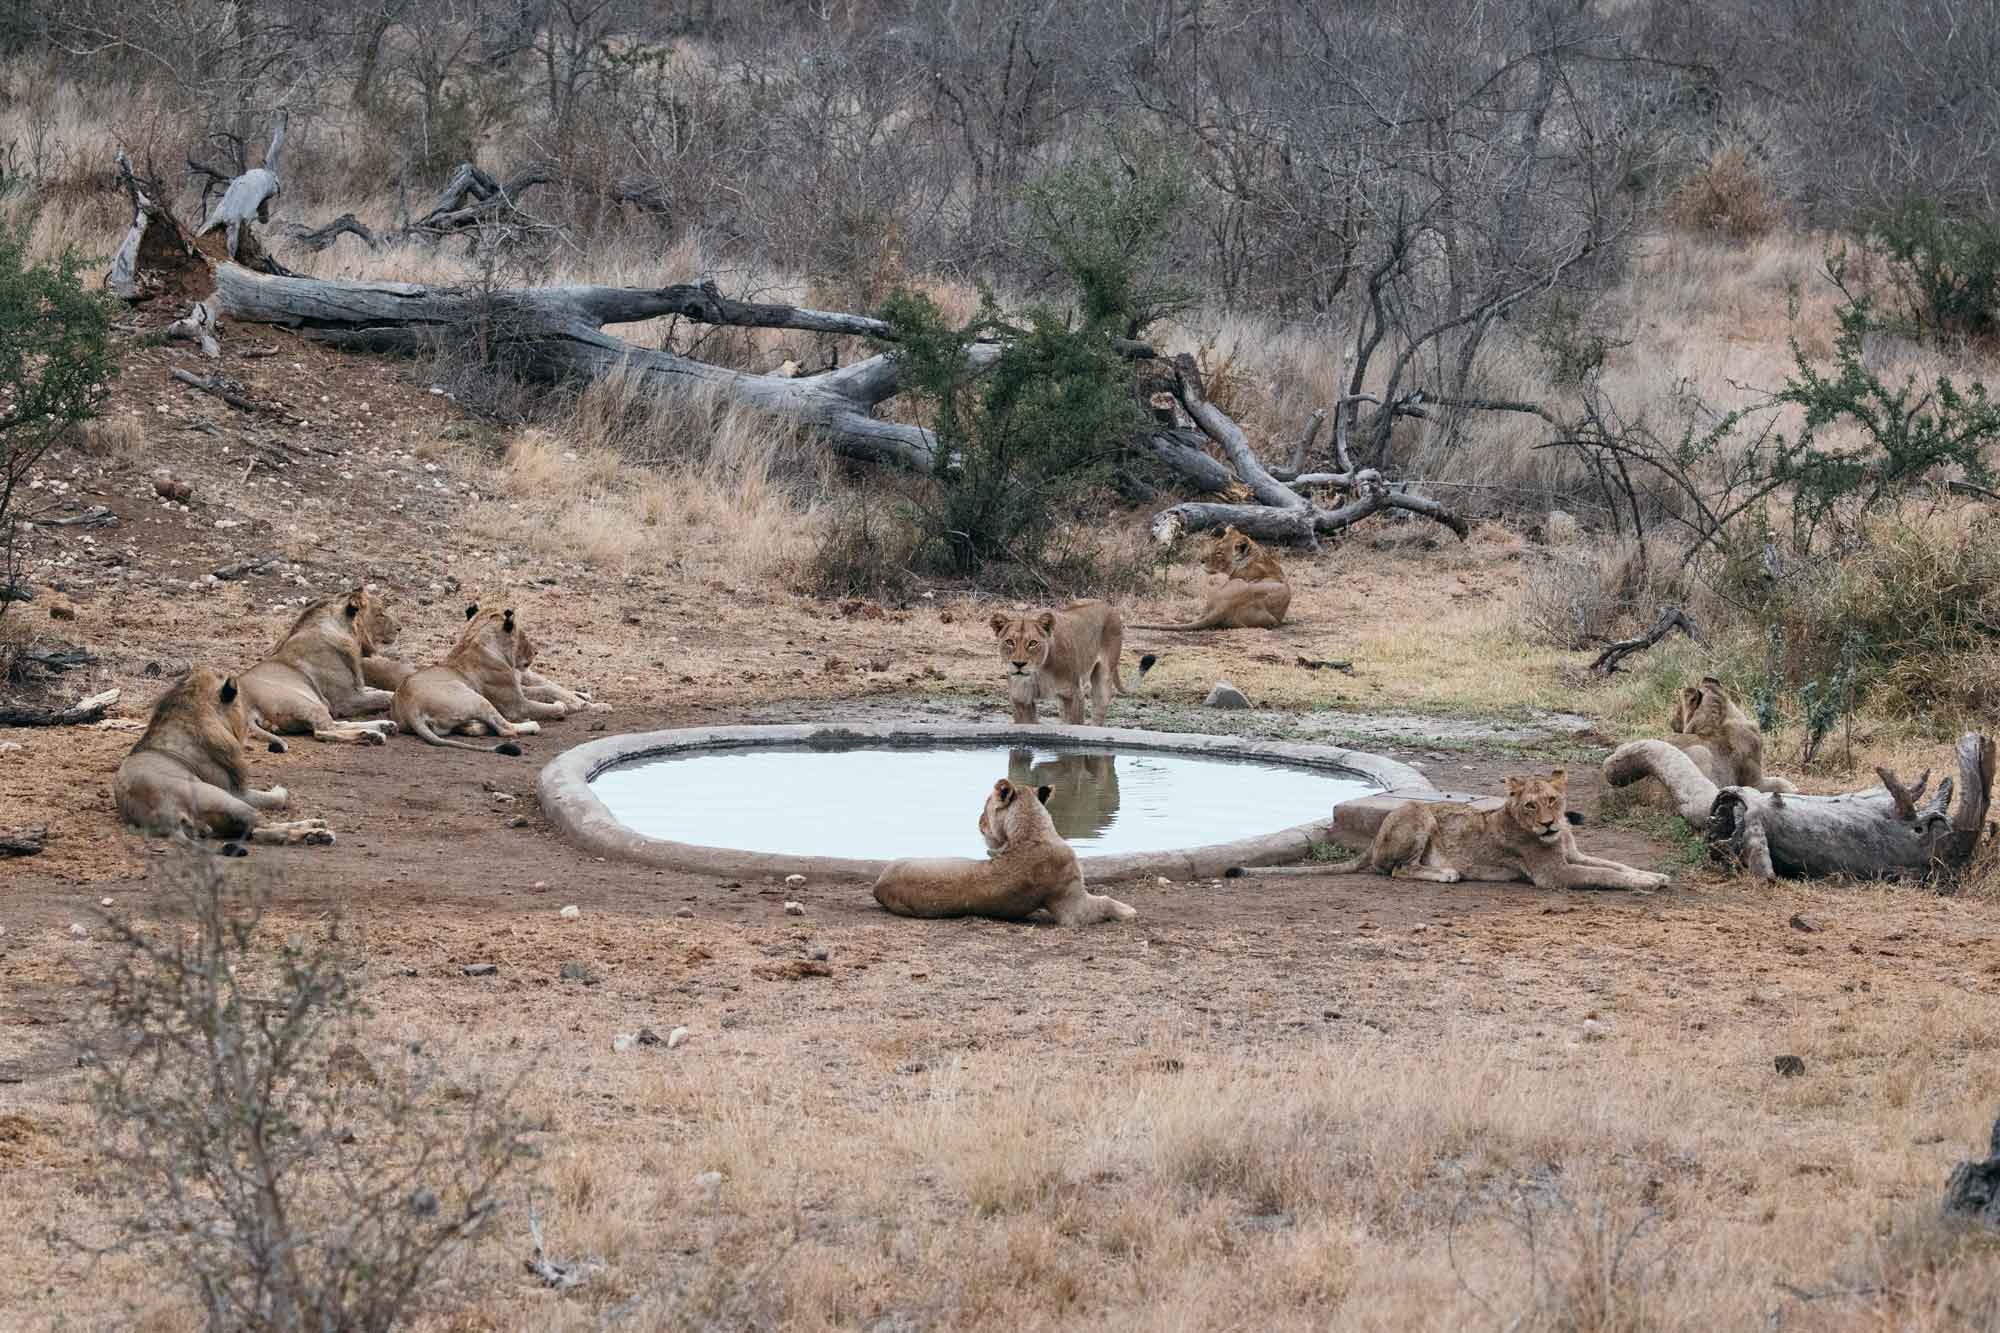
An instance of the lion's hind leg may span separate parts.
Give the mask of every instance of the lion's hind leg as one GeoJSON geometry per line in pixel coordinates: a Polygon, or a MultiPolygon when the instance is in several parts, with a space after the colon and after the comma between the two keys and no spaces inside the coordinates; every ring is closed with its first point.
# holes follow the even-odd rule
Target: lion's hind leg
{"type": "Polygon", "coordinates": [[[1068,882],[1044,903],[1043,907],[1058,924],[1065,926],[1082,926],[1108,921],[1122,921],[1137,917],[1136,909],[1107,895],[1093,894],[1086,889],[1080,875],[1068,882]]]}
{"type": "MultiPolygon", "coordinates": [[[[218,839],[247,840],[268,845],[330,845],[335,839],[323,821],[315,819],[273,823],[264,823],[255,805],[211,784],[196,782],[188,791],[189,818],[196,832],[218,839]]],[[[273,792],[248,793],[266,804],[272,800],[273,792]]],[[[279,805],[286,799],[282,789],[274,789],[279,805]]]]}

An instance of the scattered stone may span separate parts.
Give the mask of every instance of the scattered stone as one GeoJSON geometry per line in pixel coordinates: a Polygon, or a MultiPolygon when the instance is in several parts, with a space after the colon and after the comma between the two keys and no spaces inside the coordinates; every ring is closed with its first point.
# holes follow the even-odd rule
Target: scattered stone
{"type": "Polygon", "coordinates": [[[0,742],[0,755],[10,754],[22,751],[24,747],[21,743],[9,741],[10,742],[0,742]]]}
{"type": "Polygon", "coordinates": [[[574,920],[580,918],[580,908],[575,904],[563,906],[559,913],[560,917],[566,920],[574,920]]]}
{"type": "Polygon", "coordinates": [[[614,1051],[621,1053],[631,1050],[638,1042],[638,1035],[630,1033],[619,1033],[614,1035],[612,1044],[614,1051]]]}
{"type": "Polygon", "coordinates": [[[185,503],[192,498],[192,489],[189,484],[169,474],[155,476],[153,484],[155,492],[160,498],[176,503],[185,503]]]}
{"type": "Polygon", "coordinates": [[[794,887],[803,886],[806,882],[806,877],[802,874],[798,874],[794,873],[786,876],[784,881],[786,885],[794,887]]]}
{"type": "Polygon", "coordinates": [[[1995,1121],[1989,1145],[1989,1156],[1986,1160],[1962,1162],[1954,1168],[1948,1180],[1943,1207],[1947,1215],[1965,1217],[1991,1228],[2000,1229],[2000,1121],[1995,1121]]]}
{"type": "Polygon", "coordinates": [[[655,1030],[644,1026],[637,1035],[637,1040],[640,1045],[647,1046],[660,1045],[662,1040],[655,1030]]]}
{"type": "Polygon", "coordinates": [[[786,915],[803,916],[806,912],[803,904],[797,901],[785,901],[783,909],[786,915]]]}
{"type": "Polygon", "coordinates": [[[525,828],[529,826],[530,821],[526,815],[516,815],[508,820],[508,827],[513,828],[525,828]]]}
{"type": "Polygon", "coordinates": [[[52,599],[49,605],[49,614],[52,619],[60,621],[73,621],[77,619],[78,611],[75,605],[67,600],[58,597],[52,599]]]}
{"type": "Polygon", "coordinates": [[[824,962],[829,960],[830,954],[827,946],[815,946],[809,952],[809,956],[813,961],[824,962]]]}
{"type": "Polygon", "coordinates": [[[1585,1041],[1601,1040],[1608,1035],[1610,1030],[1609,1025],[1595,1018],[1588,1018],[1583,1021],[1582,1028],[1583,1037],[1585,1041]]]}
{"type": "Polygon", "coordinates": [[[544,891],[549,887],[546,881],[536,880],[531,886],[532,891],[544,891]]]}
{"type": "Polygon", "coordinates": [[[692,908],[683,907],[675,911],[674,916],[681,919],[691,919],[696,915],[692,908]]]}
{"type": "Polygon", "coordinates": [[[1774,1057],[1774,1070],[1782,1077],[1790,1078],[1804,1075],[1806,1067],[1802,1058],[1796,1055],[1787,1054],[1774,1057]]]}
{"type": "Polygon", "coordinates": [[[692,1178],[691,1184],[707,1198],[712,1201],[718,1195],[723,1179],[721,1173],[714,1171],[707,1171],[699,1174],[692,1178]]]}
{"type": "Polygon", "coordinates": [[[579,961],[572,961],[562,964],[559,973],[560,979],[576,981],[586,985],[597,985],[602,979],[584,963],[579,961]]]}
{"type": "Polygon", "coordinates": [[[103,897],[100,901],[100,906],[108,908],[114,906],[114,899],[110,897],[103,897]]]}
{"type": "Polygon", "coordinates": [[[495,805],[503,807],[513,805],[517,798],[508,792],[490,792],[490,798],[495,805]]]}
{"type": "Polygon", "coordinates": [[[463,974],[468,977],[479,977],[495,975],[498,971],[497,964],[490,963],[469,964],[462,968],[463,974]]]}
{"type": "Polygon", "coordinates": [[[1795,913],[1790,919],[1789,924],[1793,929],[1807,933],[1817,933],[1824,929],[1822,925],[1814,919],[1795,913]]]}
{"type": "Polygon", "coordinates": [[[1228,710],[1243,710],[1250,708],[1250,703],[1246,696],[1230,682],[1223,680],[1216,683],[1204,700],[1204,707],[1228,710]]]}
{"type": "Polygon", "coordinates": [[[666,1042],[670,1050],[675,1049],[686,1043],[690,1035],[688,1029],[684,1026],[677,1026],[671,1030],[666,1042]]]}
{"type": "Polygon", "coordinates": [[[782,963],[769,963],[753,965],[752,976],[762,980],[793,980],[831,977],[833,973],[829,963],[800,959],[795,959],[782,963]]]}
{"type": "Polygon", "coordinates": [[[88,929],[79,923],[72,923],[69,928],[68,933],[72,938],[83,939],[88,937],[88,929]]]}
{"type": "Polygon", "coordinates": [[[1156,879],[1156,884],[1162,887],[1172,887],[1173,881],[1168,877],[1159,875],[1156,879]]]}

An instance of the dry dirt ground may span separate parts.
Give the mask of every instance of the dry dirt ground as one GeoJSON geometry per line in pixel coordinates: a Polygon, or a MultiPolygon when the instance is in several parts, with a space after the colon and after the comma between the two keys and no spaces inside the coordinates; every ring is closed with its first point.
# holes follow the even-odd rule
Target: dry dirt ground
{"type": "MultiPolygon", "coordinates": [[[[120,687],[112,726],[1,733],[0,825],[48,825],[48,850],[0,868],[0,1319],[8,1328],[194,1327],[185,1293],[123,1257],[93,1264],[54,1233],[101,1235],[121,1211],[121,1184],[99,1170],[74,1043],[87,977],[107,955],[98,912],[146,915],[163,852],[117,830],[109,781],[153,698],[188,661],[248,665],[307,597],[369,579],[389,590],[406,628],[397,655],[432,661],[473,599],[517,605],[555,678],[593,688],[613,711],[549,725],[523,759],[430,749],[402,736],[377,749],[297,743],[252,768],[340,832],[333,849],[259,849],[226,872],[270,887],[280,929],[309,930],[335,912],[360,929],[379,1041],[423,1036],[461,1081],[516,1079],[541,1152],[498,1228],[453,1265],[427,1325],[457,1329],[632,1327],[2000,1327],[2000,1251],[1935,1222],[1944,1175],[1984,1140],[2000,1098],[2000,925],[1992,900],[1818,884],[1761,888],[1692,864],[1662,823],[1601,822],[1593,769],[1605,743],[1587,727],[1592,702],[1554,662],[1505,639],[1519,543],[1488,529],[1465,549],[1357,540],[1294,565],[1296,626],[1184,642],[1134,633],[1127,646],[1166,654],[1120,722],[1334,736],[1352,716],[1458,714],[1436,733],[1373,742],[1454,787],[1489,788],[1525,764],[1569,763],[1592,850],[1678,874],[1661,893],[1557,895],[1499,886],[1422,887],[1359,876],[1122,886],[1140,919],[1094,930],[886,918],[859,884],[738,884],[593,860],[551,835],[531,796],[537,766],[593,730],[869,712],[998,717],[980,604],[954,596],[886,610],[817,602],[716,568],[615,571],[507,557],[459,521],[482,482],[476,450],[437,448],[471,428],[404,363],[336,357],[269,330],[234,337],[222,369],[285,410],[253,417],[166,382],[185,349],[133,351],[96,459],[66,453],[34,500],[52,516],[109,505],[117,527],[46,529],[8,630],[86,643],[101,661],[46,686],[52,699],[120,687]],[[524,1273],[526,1192],[535,1193],[555,1250],[604,1261],[591,1285],[559,1297],[524,1273]],[[1270,707],[1217,721],[1192,706],[1225,673],[1270,707]],[[614,1033],[680,1027],[688,1043],[613,1051],[614,1033]],[[1453,731],[1504,693],[1501,741],[1453,731]],[[194,488],[186,511],[153,493],[162,465],[194,488]],[[209,572],[272,552],[269,571],[216,584],[209,572]],[[1354,675],[1297,668],[1296,657],[1354,659],[1354,675]],[[1503,691],[1494,678],[1520,669],[1548,683],[1503,691]],[[1803,1076],[1779,1078],[1776,1056],[1801,1056],[1803,1076]]],[[[1167,618],[1192,602],[1186,591],[1141,602],[1132,618],[1167,618]]]]}

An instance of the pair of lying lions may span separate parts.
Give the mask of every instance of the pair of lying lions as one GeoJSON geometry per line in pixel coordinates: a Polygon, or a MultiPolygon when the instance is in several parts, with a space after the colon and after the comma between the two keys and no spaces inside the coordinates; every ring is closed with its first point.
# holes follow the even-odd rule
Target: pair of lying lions
{"type": "Polygon", "coordinates": [[[377,655],[399,630],[386,608],[365,587],[306,607],[271,655],[237,678],[198,668],[161,698],[147,730],[119,767],[114,790],[123,819],[152,834],[331,843],[334,835],[319,821],[264,825],[260,811],[284,808],[289,796],[281,787],[264,793],[248,788],[243,748],[253,736],[278,753],[286,748],[280,735],[307,735],[328,742],[375,744],[404,729],[431,744],[483,749],[487,747],[449,738],[455,733],[502,737],[498,753],[521,754],[512,737],[539,731],[539,719],[559,717],[578,709],[604,707],[531,671],[535,649],[512,609],[483,611],[474,603],[458,641],[441,664],[419,670],[377,655]],[[388,708],[391,720],[349,721],[355,713],[388,708]]]}

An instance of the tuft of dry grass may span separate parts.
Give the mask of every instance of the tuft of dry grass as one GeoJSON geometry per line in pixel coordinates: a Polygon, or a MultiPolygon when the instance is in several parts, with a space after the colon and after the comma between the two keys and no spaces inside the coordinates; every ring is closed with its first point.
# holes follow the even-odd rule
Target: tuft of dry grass
{"type": "Polygon", "coordinates": [[[1719,148],[1706,162],[1683,178],[1667,199],[1666,216],[1673,225],[1688,231],[1740,242],[1761,237],[1772,231],[1782,220],[1782,211],[1771,183],[1749,150],[1737,144],[1719,148]]]}

